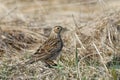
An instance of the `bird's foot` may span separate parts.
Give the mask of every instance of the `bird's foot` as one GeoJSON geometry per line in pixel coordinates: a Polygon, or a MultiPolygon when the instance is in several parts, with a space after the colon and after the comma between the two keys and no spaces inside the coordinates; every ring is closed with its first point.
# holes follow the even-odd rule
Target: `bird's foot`
{"type": "Polygon", "coordinates": [[[45,62],[47,64],[44,66],[51,68],[55,67],[53,66],[59,66],[55,63],[53,63],[55,62],[50,60],[45,62]]]}

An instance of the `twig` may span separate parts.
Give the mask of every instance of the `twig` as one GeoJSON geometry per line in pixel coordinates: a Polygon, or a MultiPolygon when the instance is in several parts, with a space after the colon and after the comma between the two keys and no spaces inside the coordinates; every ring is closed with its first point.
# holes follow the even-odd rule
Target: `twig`
{"type": "Polygon", "coordinates": [[[9,15],[18,8],[16,7],[14,8],[8,12],[8,13],[1,17],[0,18],[0,22],[2,20],[9,15]]]}
{"type": "Polygon", "coordinates": [[[76,33],[74,34],[79,43],[83,49],[86,49],[83,45],[77,34],[76,33]]]}
{"type": "Polygon", "coordinates": [[[97,52],[100,57],[100,59],[102,63],[105,68],[106,72],[108,72],[108,70],[105,64],[104,65],[104,60],[102,56],[101,55],[101,54],[98,49],[94,42],[93,41],[93,46],[94,46],[97,52]]]}
{"type": "Polygon", "coordinates": [[[105,7],[107,7],[109,5],[106,4],[104,0],[97,0],[100,5],[100,8],[101,6],[104,11],[105,7]],[[106,6],[106,5],[107,5],[107,6],[106,6]]]}
{"type": "MultiPolygon", "coordinates": [[[[77,34],[75,32],[74,34],[79,43],[82,47],[84,50],[85,48],[82,43],[77,34]]],[[[72,16],[75,26],[75,30],[79,29],[78,28],[77,21],[76,23],[73,13],[72,16]]]]}
{"type": "Polygon", "coordinates": [[[72,15],[72,17],[75,25],[78,29],[78,26],[73,14],[72,15]]]}

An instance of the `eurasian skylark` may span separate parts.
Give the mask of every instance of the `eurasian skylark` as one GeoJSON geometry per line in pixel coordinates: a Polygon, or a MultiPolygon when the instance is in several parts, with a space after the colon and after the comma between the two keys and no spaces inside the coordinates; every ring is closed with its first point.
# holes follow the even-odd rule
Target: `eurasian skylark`
{"type": "Polygon", "coordinates": [[[39,48],[31,57],[27,62],[24,63],[27,64],[31,64],[35,62],[40,61],[44,62],[48,65],[46,66],[50,66],[57,65],[52,61],[55,60],[60,53],[61,49],[62,51],[63,46],[63,42],[60,34],[63,28],[60,26],[55,26],[52,31],[49,37],[42,45],[42,46],[39,47],[39,48]]]}

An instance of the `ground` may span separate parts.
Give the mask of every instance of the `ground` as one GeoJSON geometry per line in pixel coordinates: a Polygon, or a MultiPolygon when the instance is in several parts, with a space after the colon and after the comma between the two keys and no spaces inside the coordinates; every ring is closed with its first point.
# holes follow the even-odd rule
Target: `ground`
{"type": "Polygon", "coordinates": [[[120,1],[118,0],[61,0],[7,0],[0,0],[0,57],[0,79],[3,80],[119,80],[120,78],[120,40],[120,1]],[[21,64],[28,59],[48,37],[52,28],[57,25],[59,25],[69,30],[61,33],[64,43],[64,47],[61,54],[55,62],[59,65],[52,68],[45,67],[43,63],[39,61],[37,63],[20,67],[19,63],[21,64]],[[9,70],[14,66],[15,66],[15,70],[9,70]]]}

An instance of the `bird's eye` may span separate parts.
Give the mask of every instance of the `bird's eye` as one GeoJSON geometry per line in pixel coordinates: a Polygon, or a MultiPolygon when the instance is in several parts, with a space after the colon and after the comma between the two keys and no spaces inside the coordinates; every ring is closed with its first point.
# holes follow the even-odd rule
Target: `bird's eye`
{"type": "Polygon", "coordinates": [[[59,27],[56,29],[61,29],[59,27]]]}

